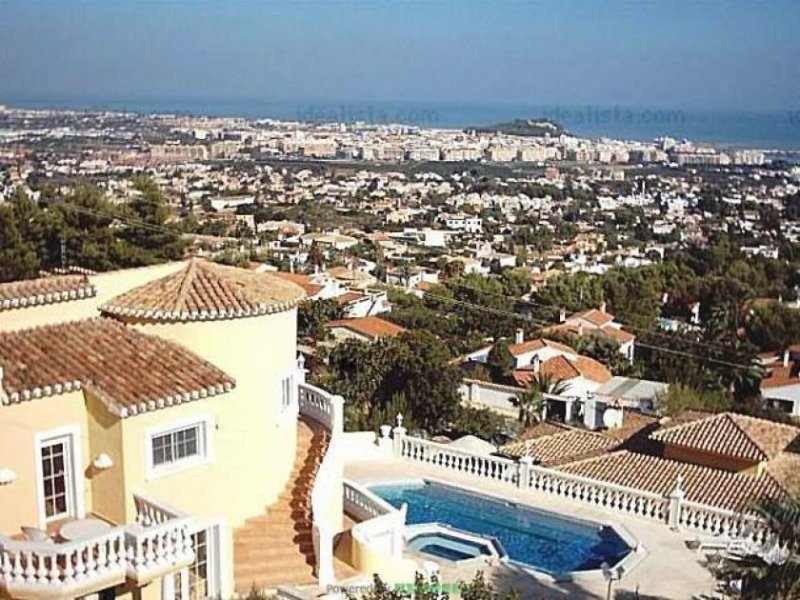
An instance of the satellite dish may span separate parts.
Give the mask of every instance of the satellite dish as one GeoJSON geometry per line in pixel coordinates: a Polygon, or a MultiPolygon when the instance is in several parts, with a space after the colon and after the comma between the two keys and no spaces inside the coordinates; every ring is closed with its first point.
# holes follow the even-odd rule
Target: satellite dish
{"type": "Polygon", "coordinates": [[[604,411],[603,416],[603,423],[605,427],[611,429],[618,428],[622,425],[623,415],[622,410],[614,408],[609,408],[604,411]]]}

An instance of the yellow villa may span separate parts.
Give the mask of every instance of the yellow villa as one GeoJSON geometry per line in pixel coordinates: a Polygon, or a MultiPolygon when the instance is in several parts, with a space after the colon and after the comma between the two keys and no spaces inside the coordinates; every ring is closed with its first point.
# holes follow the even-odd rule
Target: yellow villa
{"type": "Polygon", "coordinates": [[[253,588],[268,589],[283,583],[334,582],[333,540],[342,529],[342,466],[333,451],[342,430],[342,399],[305,383],[303,365],[296,352],[296,306],[305,294],[299,286],[281,278],[197,260],[94,275],[64,275],[0,285],[0,597],[21,598],[127,597],[134,598],[176,598],[229,597],[253,588]]]}

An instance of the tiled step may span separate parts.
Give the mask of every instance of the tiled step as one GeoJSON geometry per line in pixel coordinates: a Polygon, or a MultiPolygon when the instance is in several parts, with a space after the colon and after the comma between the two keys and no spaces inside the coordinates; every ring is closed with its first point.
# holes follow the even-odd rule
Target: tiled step
{"type": "Polygon", "coordinates": [[[283,584],[302,584],[314,582],[313,567],[315,563],[313,544],[313,520],[311,512],[311,495],[318,470],[330,439],[329,433],[322,434],[318,429],[301,419],[298,424],[298,441],[294,464],[286,487],[279,495],[275,503],[265,508],[265,513],[248,519],[234,534],[234,551],[236,591],[246,593],[255,585],[256,589],[267,590],[283,584]]]}

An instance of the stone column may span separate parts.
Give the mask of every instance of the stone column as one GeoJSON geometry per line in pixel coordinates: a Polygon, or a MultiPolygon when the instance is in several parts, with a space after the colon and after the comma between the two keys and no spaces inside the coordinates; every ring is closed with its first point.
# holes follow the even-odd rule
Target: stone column
{"type": "Polygon", "coordinates": [[[382,425],[380,428],[380,436],[378,440],[378,447],[382,454],[389,456],[392,454],[393,448],[391,436],[392,428],[390,425],[382,425]]]}
{"type": "Polygon", "coordinates": [[[669,528],[677,532],[680,528],[680,521],[683,501],[685,497],[685,493],[681,488],[683,479],[682,475],[678,474],[675,479],[674,487],[673,488],[668,495],[669,503],[668,522],[669,528]]]}
{"type": "Polygon", "coordinates": [[[332,405],[332,432],[331,430],[332,437],[343,432],[344,420],[344,415],[343,413],[345,400],[342,396],[336,395],[331,397],[332,405]]]}
{"type": "Polygon", "coordinates": [[[313,539],[317,565],[316,566],[316,574],[320,588],[326,588],[331,585],[335,584],[335,579],[333,553],[333,543],[334,533],[327,527],[320,524],[315,524],[313,530],[313,539]]]}
{"type": "Polygon", "coordinates": [[[524,456],[519,459],[517,466],[518,468],[518,481],[517,483],[519,488],[528,488],[530,480],[530,468],[533,463],[533,459],[528,456],[524,456]]]}
{"type": "Polygon", "coordinates": [[[305,368],[305,359],[303,355],[299,354],[297,358],[297,383],[306,383],[306,378],[307,371],[305,368]]]}
{"type": "Polygon", "coordinates": [[[402,456],[402,443],[407,431],[406,428],[402,426],[403,420],[402,414],[398,413],[397,418],[397,425],[392,429],[393,435],[393,440],[394,452],[397,457],[402,456]]]}
{"type": "Polygon", "coordinates": [[[175,600],[176,596],[175,591],[175,574],[171,574],[165,575],[161,578],[161,600],[175,600]]]}

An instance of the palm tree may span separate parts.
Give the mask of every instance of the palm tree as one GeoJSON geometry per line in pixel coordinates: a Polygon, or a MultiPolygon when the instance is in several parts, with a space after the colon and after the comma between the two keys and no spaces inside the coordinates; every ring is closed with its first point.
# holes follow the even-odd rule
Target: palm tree
{"type": "Polygon", "coordinates": [[[567,389],[567,383],[559,379],[553,379],[550,375],[544,374],[539,374],[534,381],[526,390],[519,392],[513,401],[517,406],[519,410],[519,420],[525,427],[529,427],[534,424],[540,422],[546,401],[545,394],[561,394],[567,389]]]}
{"type": "Polygon", "coordinates": [[[755,511],[765,523],[774,536],[771,542],[771,547],[753,547],[744,552],[732,555],[725,559],[717,575],[729,580],[741,581],[741,597],[747,599],[756,599],[797,600],[800,596],[800,497],[788,497],[783,499],[765,501],[756,506],[755,511]]]}

